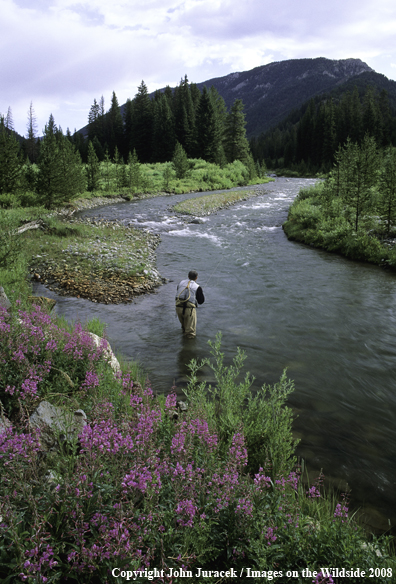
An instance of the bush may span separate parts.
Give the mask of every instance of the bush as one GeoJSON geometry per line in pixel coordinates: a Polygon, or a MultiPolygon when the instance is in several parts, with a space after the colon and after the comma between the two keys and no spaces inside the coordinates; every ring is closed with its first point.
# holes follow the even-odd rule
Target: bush
{"type": "MultiPolygon", "coordinates": [[[[59,445],[59,451],[39,456],[40,436],[22,423],[0,434],[0,576],[3,582],[26,581],[37,582],[75,581],[81,584],[109,582],[113,568],[133,570],[184,569],[246,570],[277,571],[317,569],[325,565],[383,569],[387,575],[392,562],[387,552],[387,539],[367,544],[363,533],[348,518],[348,504],[344,501],[324,504],[319,480],[308,492],[302,487],[299,468],[290,471],[291,457],[290,416],[283,404],[293,386],[283,375],[280,384],[253,399],[250,393],[251,380],[247,374],[241,383],[235,383],[245,356],[239,350],[231,367],[224,365],[219,336],[212,345],[213,367],[217,384],[208,398],[196,378],[197,364],[193,362],[188,392],[195,397],[184,416],[177,412],[175,393],[156,400],[151,389],[134,386],[128,374],[106,379],[113,391],[95,395],[89,414],[89,421],[77,441],[59,445]],[[254,456],[260,452],[252,439],[264,437],[263,466],[249,474],[249,453],[254,456]],[[277,471],[266,459],[266,453],[280,461],[277,471]],[[124,399],[124,407],[115,408],[114,401],[124,399]],[[260,432],[252,426],[258,421],[260,432]],[[253,418],[258,414],[265,419],[253,418]]],[[[388,576],[376,578],[378,584],[389,582],[388,576]]],[[[25,322],[34,321],[34,316],[24,316],[25,322]]],[[[78,333],[72,337],[75,347],[78,343],[78,333]]],[[[69,362],[75,355],[69,352],[69,362]]]]}
{"type": "Polygon", "coordinates": [[[103,358],[106,340],[101,347],[97,348],[88,333],[86,333],[78,322],[71,333],[59,327],[48,314],[36,306],[32,312],[18,310],[17,316],[11,316],[5,309],[0,309],[0,361],[2,365],[0,373],[0,398],[7,415],[12,416],[22,407],[30,409],[41,400],[47,398],[52,394],[83,394],[98,385],[97,363],[103,358]]]}

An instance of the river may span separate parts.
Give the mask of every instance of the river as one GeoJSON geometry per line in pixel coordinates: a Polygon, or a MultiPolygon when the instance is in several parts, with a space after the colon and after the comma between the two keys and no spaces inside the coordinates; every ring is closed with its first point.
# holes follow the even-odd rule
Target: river
{"type": "Polygon", "coordinates": [[[168,281],[156,293],[139,298],[131,305],[98,305],[82,299],[58,297],[57,312],[69,318],[84,321],[97,315],[108,324],[107,335],[114,349],[142,363],[155,390],[167,393],[175,383],[180,393],[186,382],[186,363],[194,356],[199,358],[209,355],[208,340],[214,340],[217,330],[222,332],[222,347],[227,362],[231,362],[237,346],[247,352],[246,368],[256,378],[255,385],[277,382],[285,367],[296,385],[290,403],[297,417],[294,424],[296,435],[302,439],[297,453],[305,459],[312,476],[321,468],[332,484],[342,487],[346,480],[351,487],[353,503],[363,506],[371,526],[386,528],[388,517],[396,524],[396,381],[396,274],[362,263],[355,262],[288,240],[281,227],[289,207],[301,186],[312,184],[314,180],[279,178],[265,186],[264,194],[207,217],[202,224],[186,224],[169,209],[176,202],[195,195],[179,195],[146,199],[87,211],[81,214],[121,220],[161,234],[161,243],[157,250],[157,269],[168,281]],[[183,341],[174,309],[176,283],[185,277],[190,269],[197,269],[207,302],[198,309],[197,339],[183,341]]]}

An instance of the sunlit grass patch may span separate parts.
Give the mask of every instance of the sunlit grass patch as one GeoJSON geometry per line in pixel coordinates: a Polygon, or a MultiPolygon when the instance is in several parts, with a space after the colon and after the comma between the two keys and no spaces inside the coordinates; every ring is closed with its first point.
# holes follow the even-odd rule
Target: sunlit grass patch
{"type": "Polygon", "coordinates": [[[244,190],[242,191],[238,191],[222,193],[216,193],[196,198],[188,199],[177,204],[173,207],[176,212],[192,215],[203,216],[214,212],[222,208],[236,203],[258,194],[254,190],[244,190]]]}

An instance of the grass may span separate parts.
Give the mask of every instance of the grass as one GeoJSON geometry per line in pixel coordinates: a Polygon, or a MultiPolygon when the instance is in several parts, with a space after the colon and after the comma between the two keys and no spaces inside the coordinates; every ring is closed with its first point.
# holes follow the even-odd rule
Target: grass
{"type": "Polygon", "coordinates": [[[172,208],[177,212],[185,214],[201,216],[207,215],[216,211],[226,206],[232,205],[242,200],[246,200],[251,197],[258,194],[252,190],[243,190],[224,193],[216,193],[196,198],[188,199],[177,204],[172,208]]]}

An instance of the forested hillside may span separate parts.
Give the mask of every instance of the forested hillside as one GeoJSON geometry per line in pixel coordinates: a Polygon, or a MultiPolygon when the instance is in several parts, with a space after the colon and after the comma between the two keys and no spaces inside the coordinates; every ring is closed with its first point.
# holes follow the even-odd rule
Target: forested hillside
{"type": "Polygon", "coordinates": [[[368,73],[355,78],[328,94],[322,95],[310,100],[269,131],[251,139],[250,144],[254,158],[264,159],[270,168],[286,168],[293,169],[302,174],[321,172],[328,172],[333,166],[335,154],[339,146],[345,144],[348,138],[359,144],[366,135],[372,136],[380,148],[396,144],[396,83],[388,80],[382,75],[368,73]]]}

